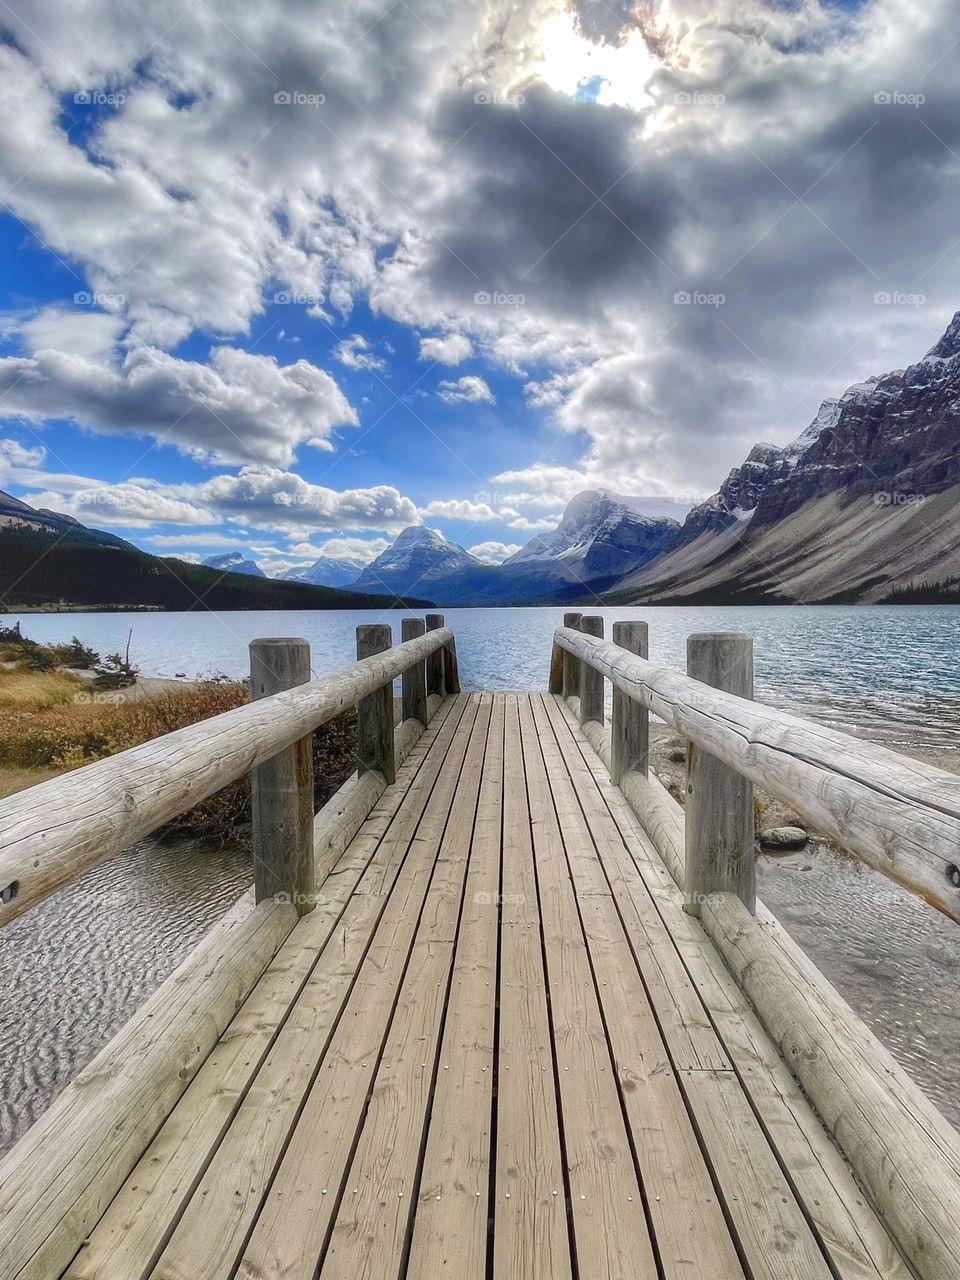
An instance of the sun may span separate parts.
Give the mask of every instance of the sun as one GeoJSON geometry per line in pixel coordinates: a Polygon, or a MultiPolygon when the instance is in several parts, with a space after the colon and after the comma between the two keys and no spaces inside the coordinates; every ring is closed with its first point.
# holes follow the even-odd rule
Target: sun
{"type": "Polygon", "coordinates": [[[544,21],[538,32],[540,57],[534,68],[538,77],[553,90],[575,98],[588,99],[604,106],[620,106],[639,110],[653,106],[656,101],[646,88],[652,76],[664,65],[651,53],[640,29],[633,29],[621,44],[595,43],[586,39],[578,32],[573,12],[565,10],[553,14],[544,21]]]}

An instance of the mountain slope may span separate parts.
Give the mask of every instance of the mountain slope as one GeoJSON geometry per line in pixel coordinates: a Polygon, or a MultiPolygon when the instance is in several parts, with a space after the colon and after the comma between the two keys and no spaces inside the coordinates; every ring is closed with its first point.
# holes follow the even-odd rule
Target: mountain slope
{"type": "Polygon", "coordinates": [[[291,569],[278,576],[283,580],[304,582],[322,586],[335,587],[350,587],[354,585],[365,567],[366,562],[352,559],[339,559],[322,555],[308,567],[291,569]]]}
{"type": "Polygon", "coordinates": [[[223,571],[227,571],[254,577],[264,578],[267,576],[255,561],[245,558],[241,550],[210,556],[202,562],[204,566],[223,571]]]}
{"type": "Polygon", "coordinates": [[[488,568],[459,545],[449,541],[437,532],[422,526],[412,526],[402,531],[390,547],[363,569],[354,586],[358,591],[424,592],[434,596],[433,586],[445,579],[468,571],[481,570],[488,568]]]}
{"type": "Polygon", "coordinates": [[[838,399],[827,399],[803,435],[785,448],[758,444],[711,498],[688,514],[677,549],[622,579],[610,593],[611,601],[782,601],[880,600],[911,584],[944,582],[957,576],[960,535],[955,533],[960,497],[960,316],[958,312],[941,339],[917,364],[852,386],[838,399]]]}
{"type": "MultiPolygon", "coordinates": [[[[277,581],[149,555],[114,535],[88,529],[71,518],[40,511],[0,493],[0,610],[63,604],[98,607],[188,610],[386,608],[401,603],[391,594],[372,596],[298,583],[277,581]]],[[[424,599],[405,603],[422,605],[424,599]]]]}

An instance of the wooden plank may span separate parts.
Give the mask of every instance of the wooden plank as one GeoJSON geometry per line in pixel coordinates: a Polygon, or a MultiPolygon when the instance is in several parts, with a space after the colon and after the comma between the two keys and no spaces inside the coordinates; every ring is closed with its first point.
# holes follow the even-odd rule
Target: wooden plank
{"type": "MultiPolygon", "coordinates": [[[[654,940],[653,956],[665,963],[671,991],[698,995],[707,1016],[782,1165],[787,1170],[836,1275],[846,1280],[904,1280],[912,1274],[885,1228],[869,1206],[848,1165],[831,1140],[699,922],[683,912],[677,886],[619,791],[610,785],[600,760],[581,745],[582,758],[620,829],[624,843],[641,876],[662,932],[646,924],[645,933],[654,940]],[[681,976],[666,959],[675,947],[686,971],[681,976]]],[[[643,894],[631,893],[640,918],[650,914],[643,894]]],[[[699,1065],[709,1070],[711,1065],[705,1058],[699,1065]]],[[[575,728],[575,722],[567,715],[567,725],[575,728]]],[[[689,1061],[686,1068],[695,1070],[696,1062],[689,1061]]]]}
{"type": "MultiPolygon", "coordinates": [[[[263,1205],[280,1158],[318,1077],[324,1082],[334,1075],[321,1069],[327,1048],[334,1061],[371,988],[371,973],[387,987],[400,979],[376,961],[388,938],[413,927],[403,912],[417,916],[431,872],[433,857],[429,835],[421,839],[423,829],[447,818],[453,790],[442,767],[432,788],[414,804],[415,816],[403,807],[400,821],[383,844],[410,850],[398,871],[393,895],[353,897],[354,910],[377,925],[355,981],[344,990],[342,974],[323,969],[294,1006],[262,1070],[256,1076],[212,1161],[208,1166],[152,1274],[165,1280],[206,1280],[233,1274],[245,1241],[263,1205]],[[346,998],[345,1007],[330,998],[330,980],[346,998]]],[[[447,758],[457,770],[473,728],[475,708],[468,706],[454,732],[447,758]]],[[[362,1107],[364,1092],[354,1099],[362,1107]]],[[[370,1009],[378,1006],[371,995],[370,1009]]]]}
{"type": "Polygon", "coordinates": [[[0,927],[57,889],[133,843],[291,745],[452,640],[451,631],[443,629],[296,688],[194,724],[3,799],[0,803],[0,927]]]}
{"type": "MultiPolygon", "coordinates": [[[[678,1036],[674,1053],[675,1014],[679,1011],[681,1025],[692,1019],[702,1037],[705,1031],[714,1039],[714,1052],[724,1057],[712,1026],[704,1028],[705,1014],[670,938],[661,923],[656,965],[664,965],[671,998],[659,1006],[660,983],[651,983],[648,988],[661,1025],[687,1107],[695,1123],[706,1159],[740,1252],[754,1280],[829,1280],[830,1270],[806,1217],[728,1061],[719,1069],[680,1066],[689,1044],[684,1024],[678,1036]],[[719,1116],[710,1112],[721,1098],[723,1109],[719,1116]],[[771,1209],[763,1213],[759,1207],[769,1202],[771,1209]]],[[[622,922],[632,939],[636,934],[634,919],[642,911],[655,930],[650,900],[626,850],[624,839],[586,765],[575,732],[567,728],[553,698],[546,709],[556,730],[571,779],[578,787],[586,819],[604,865],[610,867],[622,922]],[[636,912],[622,908],[625,895],[636,912]]],[[[635,952],[641,965],[643,951],[635,952]]]]}
{"type": "MultiPolygon", "coordinates": [[[[579,691],[580,677],[578,660],[566,649],[563,654],[561,690],[564,697],[576,695],[579,699],[579,691]]],[[[578,612],[570,612],[563,615],[563,624],[565,628],[578,629],[583,615],[578,612]]]]}
{"type": "MultiPolygon", "coordinates": [[[[602,674],[587,663],[580,663],[579,691],[581,724],[592,721],[602,724],[604,720],[604,680],[602,674]]],[[[581,617],[579,628],[584,634],[592,638],[603,639],[603,617],[598,615],[581,617]]]]}
{"type": "Polygon", "coordinates": [[[292,905],[265,902],[243,917],[244,906],[222,920],[97,1056],[79,1074],[0,1164],[0,1274],[7,1280],[46,1280],[66,1267],[216,1043],[221,1034],[298,919],[292,905]]]}
{"type": "Polygon", "coordinates": [[[483,1280],[486,1273],[490,1149],[499,920],[502,802],[504,783],[504,695],[494,696],[449,999],[422,1170],[407,1273],[413,1276],[455,1275],[458,1280],[483,1280]]]}
{"type": "Polygon", "coordinates": [[[593,833],[581,807],[591,791],[576,792],[545,707],[534,698],[532,708],[577,899],[577,905],[615,1063],[623,1106],[630,1126],[663,1276],[668,1280],[743,1280],[744,1274],[685,1103],[685,1099],[612,896],[593,892],[593,877],[582,876],[582,859],[570,858],[571,851],[589,849],[599,867],[593,833]]]}
{"type": "MultiPolygon", "coordinates": [[[[470,747],[459,732],[455,751],[450,752],[410,850],[409,871],[390,895],[375,937],[276,1172],[268,1196],[243,1251],[238,1274],[248,1280],[265,1275],[282,1275],[288,1280],[303,1276],[313,1280],[344,1185],[344,1178],[362,1122],[422,913],[426,914],[428,894],[450,814],[462,790],[478,783],[461,770],[465,752],[485,737],[485,725],[478,723],[479,695],[471,695],[463,727],[470,731],[470,747]]],[[[389,1214],[408,1214],[398,1194],[389,1214]]]]}
{"type": "MultiPolygon", "coordinates": [[[[426,681],[428,694],[445,695],[445,668],[444,657],[442,648],[438,648],[430,654],[426,661],[426,681]]],[[[431,613],[424,616],[427,634],[444,628],[444,615],[431,613]]]]}
{"type": "Polygon", "coordinates": [[[621,1109],[615,1074],[564,856],[563,844],[528,698],[520,704],[521,733],[533,827],[534,856],[546,965],[571,1208],[578,1266],[613,1280],[653,1280],[657,1273],[638,1178],[621,1109]]]}
{"type": "Polygon", "coordinates": [[[503,1279],[542,1276],[557,1280],[570,1280],[572,1272],[567,1216],[567,1194],[560,1142],[559,1117],[533,856],[532,825],[520,738],[519,695],[508,695],[505,729],[505,780],[503,802],[503,846],[499,1052],[493,1274],[503,1279]]]}
{"type": "Polygon", "coordinates": [[[899,755],[883,747],[691,681],[687,676],[641,659],[609,643],[588,638],[571,629],[560,628],[554,638],[572,656],[592,663],[621,690],[706,750],[794,809],[818,830],[831,837],[885,875],[917,893],[955,919],[960,920],[960,890],[953,881],[960,841],[960,780],[957,775],[899,755]]]}
{"type": "MultiPolygon", "coordinates": [[[[476,827],[481,799],[488,800],[488,826],[497,797],[489,794],[491,786],[500,792],[500,759],[486,762],[493,707],[492,695],[483,694],[477,722],[425,906],[355,1152],[345,1184],[346,1189],[320,1271],[323,1280],[352,1280],[365,1272],[386,1278],[399,1276],[414,1215],[423,1208],[418,1186],[418,1164],[427,1130],[431,1097],[449,1095],[452,1077],[463,1072],[465,1064],[458,1043],[445,1042],[455,1057],[439,1056],[456,949],[476,939],[462,936],[463,912],[476,917],[477,905],[464,902],[476,856],[492,852],[477,845],[476,827]]],[[[489,1074],[492,1032],[486,1046],[487,1062],[467,1065],[467,1076],[489,1074]]],[[[471,1125],[463,1113],[468,1098],[462,1097],[455,1125],[465,1134],[471,1125]]],[[[455,1225],[452,1237],[438,1243],[441,1257],[459,1235],[455,1225]]],[[[471,1213],[476,1215],[475,1179],[469,1195],[471,1213]]],[[[455,1223],[459,1206],[451,1195],[447,1201],[455,1223]]],[[[481,1127],[478,1146],[482,1165],[485,1137],[481,1127]]],[[[450,1134],[440,1134],[441,1141],[450,1142],[450,1134]]],[[[489,1100],[484,1121],[489,1127],[489,1100]]],[[[414,1274],[437,1274],[414,1269],[414,1274]]]]}
{"type": "MultiPolygon", "coordinates": [[[[375,808],[359,837],[318,892],[318,910],[299,922],[271,963],[77,1255],[67,1273],[68,1280],[144,1280],[177,1222],[287,1017],[290,1006],[303,989],[331,935],[356,884],[368,864],[391,856],[391,845],[383,840],[394,822],[405,828],[407,842],[440,768],[443,753],[464,707],[450,701],[440,711],[405,763],[397,782],[375,808]],[[435,742],[437,751],[427,759],[435,742]]],[[[341,944],[352,934],[345,927],[341,944]]]]}

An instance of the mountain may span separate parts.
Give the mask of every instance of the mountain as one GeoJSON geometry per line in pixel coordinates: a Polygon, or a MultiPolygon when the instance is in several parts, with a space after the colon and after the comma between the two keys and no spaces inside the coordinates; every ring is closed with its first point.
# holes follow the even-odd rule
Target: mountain
{"type": "Polygon", "coordinates": [[[716,494],[688,514],[677,549],[623,578],[610,593],[611,602],[654,601],[820,602],[853,600],[880,601],[892,595],[922,598],[921,584],[949,583],[960,575],[960,311],[940,339],[917,364],[853,385],[840,398],[826,400],[807,429],[788,446],[756,445],[742,465],[732,470],[716,494]]]}
{"type": "Polygon", "coordinates": [[[423,591],[439,604],[453,606],[557,604],[591,598],[630,571],[677,544],[681,528],[674,519],[646,517],[631,507],[629,500],[604,491],[584,491],[569,502],[558,528],[538,536],[502,565],[484,564],[460,546],[423,527],[408,528],[399,535],[394,544],[363,571],[355,585],[357,590],[423,591]]]}
{"type": "Polygon", "coordinates": [[[449,541],[437,532],[422,526],[414,526],[403,530],[391,546],[363,569],[355,583],[358,591],[423,592],[434,596],[433,586],[464,572],[484,571],[489,568],[459,545],[449,541]]]}
{"type": "Polygon", "coordinates": [[[86,606],[90,608],[157,609],[163,610],[318,609],[418,607],[428,602],[424,599],[401,601],[392,592],[378,596],[293,582],[283,582],[150,555],[115,535],[88,528],[71,517],[34,508],[8,494],[0,493],[0,611],[14,612],[20,607],[86,606]]]}
{"type": "Polygon", "coordinates": [[[245,558],[241,550],[210,556],[202,562],[204,566],[214,569],[263,578],[267,576],[255,561],[245,558]]]}
{"type": "Polygon", "coordinates": [[[541,564],[546,575],[551,571],[589,583],[616,578],[674,547],[679,540],[680,525],[670,518],[649,518],[633,508],[628,500],[604,490],[587,490],[576,495],[569,503],[558,526],[534,538],[506,562],[506,566],[541,564]]]}
{"type": "Polygon", "coordinates": [[[346,587],[353,586],[365,567],[367,562],[353,559],[339,559],[322,555],[308,567],[290,569],[279,575],[282,580],[303,582],[330,587],[346,587]]]}

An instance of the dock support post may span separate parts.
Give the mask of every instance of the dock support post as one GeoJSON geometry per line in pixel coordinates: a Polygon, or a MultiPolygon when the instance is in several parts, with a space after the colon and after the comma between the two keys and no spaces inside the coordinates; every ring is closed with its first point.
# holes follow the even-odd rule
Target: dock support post
{"type": "MultiPolygon", "coordinates": [[[[281,896],[288,898],[302,916],[315,907],[315,877],[313,831],[313,734],[309,734],[251,771],[255,897],[257,902],[281,896]]],[[[310,647],[305,639],[264,638],[250,642],[250,694],[251,702],[308,682],[311,678],[310,647]]]]}
{"type": "MultiPolygon", "coordinates": [[[[427,695],[445,696],[444,661],[442,651],[438,650],[427,658],[426,669],[427,695]]],[[[444,627],[444,615],[431,613],[426,615],[425,621],[426,631],[436,630],[444,627]]]]}
{"type": "MultiPolygon", "coordinates": [[[[392,681],[358,701],[357,708],[358,771],[360,775],[371,770],[380,772],[389,786],[396,780],[394,725],[394,698],[392,681]]],[[[388,650],[392,645],[392,633],[389,624],[364,624],[357,627],[357,658],[360,660],[388,650]]]]}
{"type": "MultiPolygon", "coordinates": [[[[688,741],[685,817],[685,865],[684,910],[697,917],[706,895],[729,891],[737,895],[752,914],[756,908],[756,884],[753,786],[743,775],[688,741]]],[[[687,674],[698,681],[743,698],[753,698],[753,643],[751,637],[736,633],[703,633],[690,635],[687,642],[687,674]]]]}
{"type": "MultiPolygon", "coordinates": [[[[563,654],[562,681],[561,691],[564,699],[573,696],[579,696],[579,660],[564,649],[563,654]]],[[[564,613],[563,622],[564,627],[579,630],[583,614],[576,612],[564,613]]]]}
{"type": "Polygon", "coordinates": [[[451,640],[443,650],[443,672],[446,696],[459,694],[461,690],[455,638],[451,640]]]}
{"type": "MultiPolygon", "coordinates": [[[[649,760],[649,712],[614,685],[612,697],[611,757],[610,770],[611,781],[618,787],[623,776],[632,770],[647,776],[649,760]]],[[[612,632],[613,643],[642,658],[648,658],[648,623],[639,621],[629,622],[614,622],[612,632]]]]}
{"type": "MultiPolygon", "coordinates": [[[[427,722],[426,663],[421,662],[406,670],[401,677],[402,685],[402,721],[415,718],[426,728],[427,722]]],[[[405,642],[425,635],[425,622],[419,618],[404,618],[401,623],[401,641],[405,642]]]]}
{"type": "MultiPolygon", "coordinates": [[[[596,721],[604,725],[604,675],[589,665],[585,660],[580,665],[580,722],[582,726],[589,721],[596,721]]],[[[583,617],[580,624],[580,630],[586,635],[603,639],[603,616],[596,615],[583,617]]]]}

